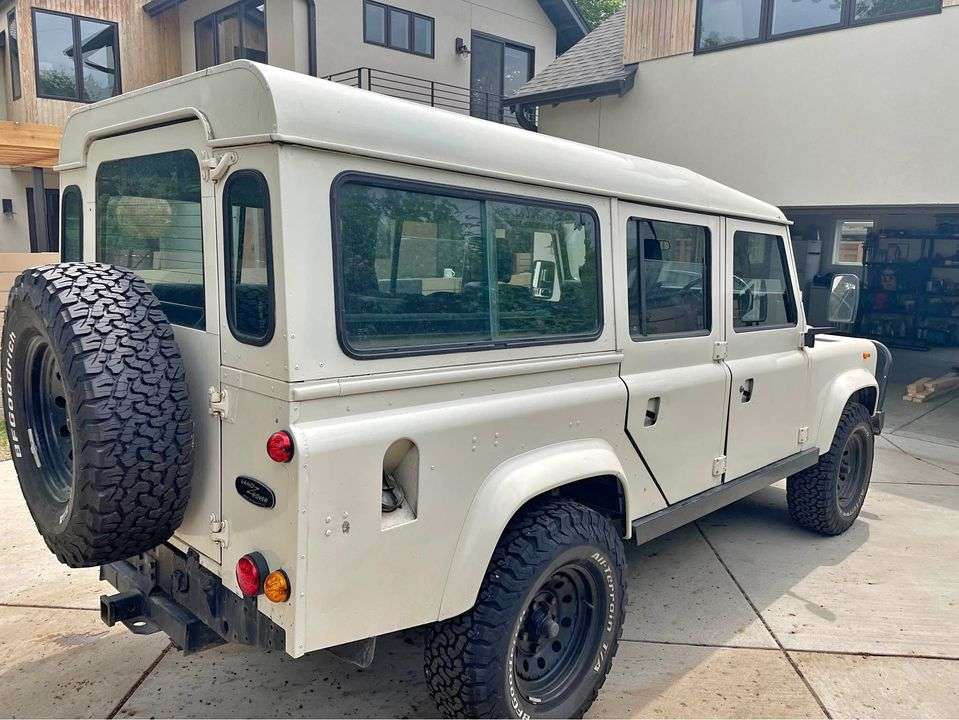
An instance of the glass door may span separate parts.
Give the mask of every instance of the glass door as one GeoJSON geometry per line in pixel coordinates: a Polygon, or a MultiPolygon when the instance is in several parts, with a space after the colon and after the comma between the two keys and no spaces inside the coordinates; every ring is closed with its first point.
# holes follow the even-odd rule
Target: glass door
{"type": "Polygon", "coordinates": [[[517,125],[514,113],[503,105],[503,98],[514,94],[534,75],[534,50],[505,40],[474,32],[472,38],[471,89],[471,115],[493,121],[517,125]]]}

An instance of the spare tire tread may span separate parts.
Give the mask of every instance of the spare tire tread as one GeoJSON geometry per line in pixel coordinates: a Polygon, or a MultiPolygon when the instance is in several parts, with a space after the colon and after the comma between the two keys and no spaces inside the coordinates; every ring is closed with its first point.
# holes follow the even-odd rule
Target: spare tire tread
{"type": "MultiPolygon", "coordinates": [[[[37,524],[50,548],[64,564],[74,567],[97,566],[133,556],[167,541],[182,522],[190,497],[194,444],[194,431],[183,362],[170,325],[158,301],[142,278],[126,269],[100,264],[72,263],[39,267],[21,274],[10,292],[3,352],[8,353],[7,333],[22,305],[33,309],[42,321],[67,381],[76,455],[72,515],[56,533],[37,524]]],[[[28,453],[17,464],[36,472],[28,453]]],[[[23,483],[23,468],[17,467],[23,483]]]]}

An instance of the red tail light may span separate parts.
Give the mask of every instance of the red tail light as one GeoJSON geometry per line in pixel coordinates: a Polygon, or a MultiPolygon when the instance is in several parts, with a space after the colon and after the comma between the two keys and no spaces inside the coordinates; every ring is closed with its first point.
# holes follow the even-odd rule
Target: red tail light
{"type": "Polygon", "coordinates": [[[278,463],[288,463],[292,461],[294,454],[294,444],[291,435],[285,431],[279,431],[270,436],[267,443],[267,452],[269,457],[274,461],[278,463]]]}
{"type": "Polygon", "coordinates": [[[252,553],[242,556],[236,565],[236,577],[239,588],[245,597],[255,597],[262,593],[263,582],[269,573],[268,564],[260,553],[252,553]]]}

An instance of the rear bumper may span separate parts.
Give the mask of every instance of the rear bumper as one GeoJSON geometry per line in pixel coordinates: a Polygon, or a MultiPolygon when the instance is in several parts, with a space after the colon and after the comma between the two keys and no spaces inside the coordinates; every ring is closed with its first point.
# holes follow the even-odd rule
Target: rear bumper
{"type": "Polygon", "coordinates": [[[118,595],[101,596],[101,617],[109,627],[121,622],[135,634],[166,633],[177,648],[188,655],[229,641],[277,651],[285,651],[285,631],[257,610],[256,600],[241,598],[223,587],[220,578],[201,566],[195,550],[184,555],[170,545],[164,545],[137,557],[100,567],[100,577],[117,589],[118,595]]]}

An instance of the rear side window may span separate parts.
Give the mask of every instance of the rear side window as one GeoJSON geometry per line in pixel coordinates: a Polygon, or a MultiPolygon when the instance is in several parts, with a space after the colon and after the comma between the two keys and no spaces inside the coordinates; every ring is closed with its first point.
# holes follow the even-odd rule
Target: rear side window
{"type": "Polygon", "coordinates": [[[266,179],[258,171],[242,170],[230,176],[224,192],[224,225],[227,317],[231,332],[241,342],[259,346],[266,345],[273,337],[275,325],[274,282],[269,191],[266,179]]]}
{"type": "Polygon", "coordinates": [[[511,345],[588,339],[599,334],[602,324],[597,251],[597,224],[593,214],[580,208],[501,198],[451,189],[351,181],[336,186],[336,257],[340,336],[345,350],[353,355],[413,354],[460,349],[486,349],[511,345]]]}
{"type": "Polygon", "coordinates": [[[200,172],[198,161],[193,152],[185,150],[105,162],[100,166],[97,177],[97,260],[129,268],[142,275],[159,299],[171,323],[191,328],[205,329],[205,301],[203,268],[200,172]]]}
{"type": "Polygon", "coordinates": [[[647,219],[633,218],[629,224],[627,236],[627,253],[630,333],[637,340],[660,336],[695,335],[709,334],[711,327],[709,268],[710,231],[706,227],[647,219]]]}
{"type": "Polygon", "coordinates": [[[63,190],[61,218],[61,261],[66,262],[82,262],[83,250],[83,204],[81,191],[76,185],[72,185],[63,190]]]}
{"type": "Polygon", "coordinates": [[[732,293],[734,328],[738,330],[767,329],[795,326],[797,322],[797,312],[794,295],[789,278],[789,271],[784,239],[780,236],[740,231],[734,235],[734,272],[732,293]]]}

